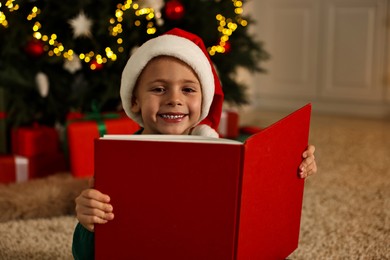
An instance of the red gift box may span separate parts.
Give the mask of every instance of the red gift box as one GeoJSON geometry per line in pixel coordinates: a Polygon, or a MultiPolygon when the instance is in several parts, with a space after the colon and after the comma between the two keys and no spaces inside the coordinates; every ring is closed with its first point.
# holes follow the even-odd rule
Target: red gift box
{"type": "Polygon", "coordinates": [[[80,112],[69,112],[66,117],[66,121],[70,122],[68,121],[70,121],[83,119],[85,116],[86,115],[80,112]]]}
{"type": "Polygon", "coordinates": [[[7,155],[4,155],[0,156],[0,183],[4,183],[4,184],[16,182],[21,182],[26,181],[28,180],[29,168],[29,163],[28,158],[21,156],[7,155]]]}
{"type": "Polygon", "coordinates": [[[73,176],[78,177],[91,177],[94,173],[94,139],[99,138],[102,134],[99,130],[103,127],[106,134],[132,134],[140,129],[139,125],[129,118],[121,116],[117,114],[119,118],[113,119],[90,120],[84,121],[78,120],[68,123],[67,128],[67,133],[69,153],[70,168],[73,176]]]}
{"type": "Polygon", "coordinates": [[[22,127],[13,129],[11,138],[12,146],[12,153],[15,154],[24,156],[29,157],[41,154],[48,154],[60,151],[59,137],[55,128],[45,126],[37,125],[30,127],[22,127]]]}
{"type": "Polygon", "coordinates": [[[28,157],[29,163],[29,179],[34,178],[38,178],[45,177],[52,174],[67,171],[68,169],[64,153],[56,152],[48,154],[40,154],[32,157],[28,157]]]}
{"type": "Polygon", "coordinates": [[[6,114],[5,112],[0,111],[0,153],[4,153],[3,154],[7,153],[7,147],[8,143],[7,134],[6,114]]]}
{"type": "Polygon", "coordinates": [[[35,156],[29,157],[22,156],[16,155],[6,155],[0,156],[0,183],[6,183],[21,182],[26,181],[33,178],[39,178],[47,176],[54,173],[66,171],[67,170],[65,157],[62,153],[56,152],[58,153],[44,154],[40,154],[35,156]]]}
{"type": "Polygon", "coordinates": [[[218,131],[221,137],[234,139],[238,137],[239,135],[239,117],[237,112],[235,111],[223,111],[221,115],[220,125],[219,123],[218,131]]]}
{"type": "Polygon", "coordinates": [[[7,128],[7,124],[6,117],[7,119],[6,110],[7,106],[6,105],[7,98],[6,97],[6,92],[4,88],[0,87],[0,153],[4,154],[8,153],[8,147],[7,128]]]}

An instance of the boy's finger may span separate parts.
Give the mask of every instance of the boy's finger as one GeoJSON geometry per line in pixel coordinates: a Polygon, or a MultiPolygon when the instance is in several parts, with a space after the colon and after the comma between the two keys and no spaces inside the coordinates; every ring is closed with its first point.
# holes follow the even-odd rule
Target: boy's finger
{"type": "Polygon", "coordinates": [[[300,166],[300,170],[299,175],[301,178],[306,178],[317,172],[317,167],[315,162],[313,161],[314,162],[306,166],[300,166]]]}
{"type": "Polygon", "coordinates": [[[313,155],[311,156],[310,156],[304,159],[301,164],[300,167],[300,168],[302,171],[304,167],[305,168],[314,163],[315,159],[315,156],[313,155]]]}
{"type": "Polygon", "coordinates": [[[77,211],[77,214],[80,216],[95,216],[99,217],[103,219],[107,219],[106,215],[109,214],[114,214],[111,212],[106,212],[102,210],[96,208],[84,207],[79,207],[77,211]]]}
{"type": "Polygon", "coordinates": [[[303,158],[307,158],[311,156],[314,156],[315,148],[313,145],[309,145],[305,151],[303,152],[302,156],[303,158]]]}
{"type": "Polygon", "coordinates": [[[103,203],[99,201],[93,200],[89,200],[89,207],[94,208],[101,210],[105,212],[111,212],[113,211],[113,207],[112,205],[107,203],[103,203]]]}
{"type": "Polygon", "coordinates": [[[80,198],[77,203],[76,206],[76,210],[81,210],[82,208],[95,209],[100,210],[106,212],[112,212],[113,210],[113,206],[110,204],[101,202],[96,200],[83,198],[80,198]]]}
{"type": "Polygon", "coordinates": [[[317,171],[317,169],[316,164],[312,164],[307,168],[306,175],[309,176],[310,176],[316,173],[317,171]]]}
{"type": "Polygon", "coordinates": [[[88,189],[84,191],[83,191],[81,195],[85,198],[87,199],[91,199],[107,203],[110,201],[110,197],[108,195],[104,194],[99,191],[95,189],[88,189]]]}
{"type": "Polygon", "coordinates": [[[95,216],[86,216],[82,218],[82,217],[79,218],[79,222],[88,230],[91,232],[95,232],[94,231],[95,224],[104,224],[108,222],[107,220],[101,219],[95,216]]]}
{"type": "MultiPolygon", "coordinates": [[[[96,217],[97,217],[104,220],[112,220],[114,218],[114,214],[111,212],[106,212],[95,209],[91,209],[93,210],[88,210],[84,213],[87,215],[90,215],[96,217]]],[[[100,222],[95,222],[98,223],[100,222]]]]}
{"type": "Polygon", "coordinates": [[[91,229],[93,229],[94,224],[104,224],[106,223],[114,218],[114,216],[112,213],[106,214],[103,213],[103,217],[102,217],[95,215],[81,214],[77,216],[77,218],[82,225],[90,230],[91,229]]]}

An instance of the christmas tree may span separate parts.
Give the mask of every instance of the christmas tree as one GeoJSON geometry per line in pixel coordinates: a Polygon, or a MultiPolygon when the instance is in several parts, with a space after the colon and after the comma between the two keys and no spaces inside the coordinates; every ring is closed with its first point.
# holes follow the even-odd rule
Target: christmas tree
{"type": "Polygon", "coordinates": [[[150,38],[158,36],[176,26],[197,34],[203,38],[221,79],[226,101],[234,105],[241,105],[247,103],[246,86],[235,81],[237,68],[242,67],[252,72],[263,72],[260,62],[267,59],[268,55],[260,42],[255,41],[248,31],[248,26],[254,22],[251,18],[242,15],[244,0],[204,0],[200,1],[180,0],[154,1],[150,0],[128,1],[120,2],[100,0],[74,0],[64,1],[42,0],[2,0],[0,8],[0,88],[4,88],[7,93],[7,119],[11,126],[26,125],[36,122],[49,125],[65,122],[66,115],[69,111],[92,112],[114,111],[120,109],[119,91],[121,72],[133,50],[150,38]]]}

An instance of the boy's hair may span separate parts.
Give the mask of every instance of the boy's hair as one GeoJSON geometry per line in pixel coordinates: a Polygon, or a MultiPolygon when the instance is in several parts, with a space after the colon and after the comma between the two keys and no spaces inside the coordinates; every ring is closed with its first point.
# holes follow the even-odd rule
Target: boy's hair
{"type": "Polygon", "coordinates": [[[198,77],[202,88],[202,107],[201,116],[199,122],[207,125],[216,130],[218,126],[222,110],[223,94],[219,80],[203,42],[201,38],[194,34],[176,28],[169,31],[163,35],[152,39],[148,41],[138,48],[132,55],[128,61],[123,71],[122,76],[120,93],[123,107],[127,115],[143,127],[143,122],[140,114],[136,114],[131,111],[134,90],[137,80],[141,73],[151,59],[160,56],[169,56],[174,57],[182,61],[191,67],[198,77]]]}

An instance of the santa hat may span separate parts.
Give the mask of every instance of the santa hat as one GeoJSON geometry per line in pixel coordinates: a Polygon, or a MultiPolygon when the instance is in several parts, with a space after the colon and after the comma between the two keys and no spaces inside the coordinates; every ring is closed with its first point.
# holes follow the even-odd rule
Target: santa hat
{"type": "Polygon", "coordinates": [[[219,79],[203,42],[201,38],[194,34],[175,28],[158,37],[152,39],[146,42],[133,53],[127,63],[123,71],[122,76],[120,94],[123,108],[128,116],[142,126],[143,126],[141,115],[133,113],[131,110],[133,91],[138,78],[143,70],[150,60],[158,56],[169,56],[174,57],[184,62],[192,68],[197,75],[201,84],[202,90],[202,108],[200,120],[200,124],[191,133],[197,135],[218,136],[217,132],[214,130],[218,128],[222,110],[223,98],[223,93],[219,79]]]}

